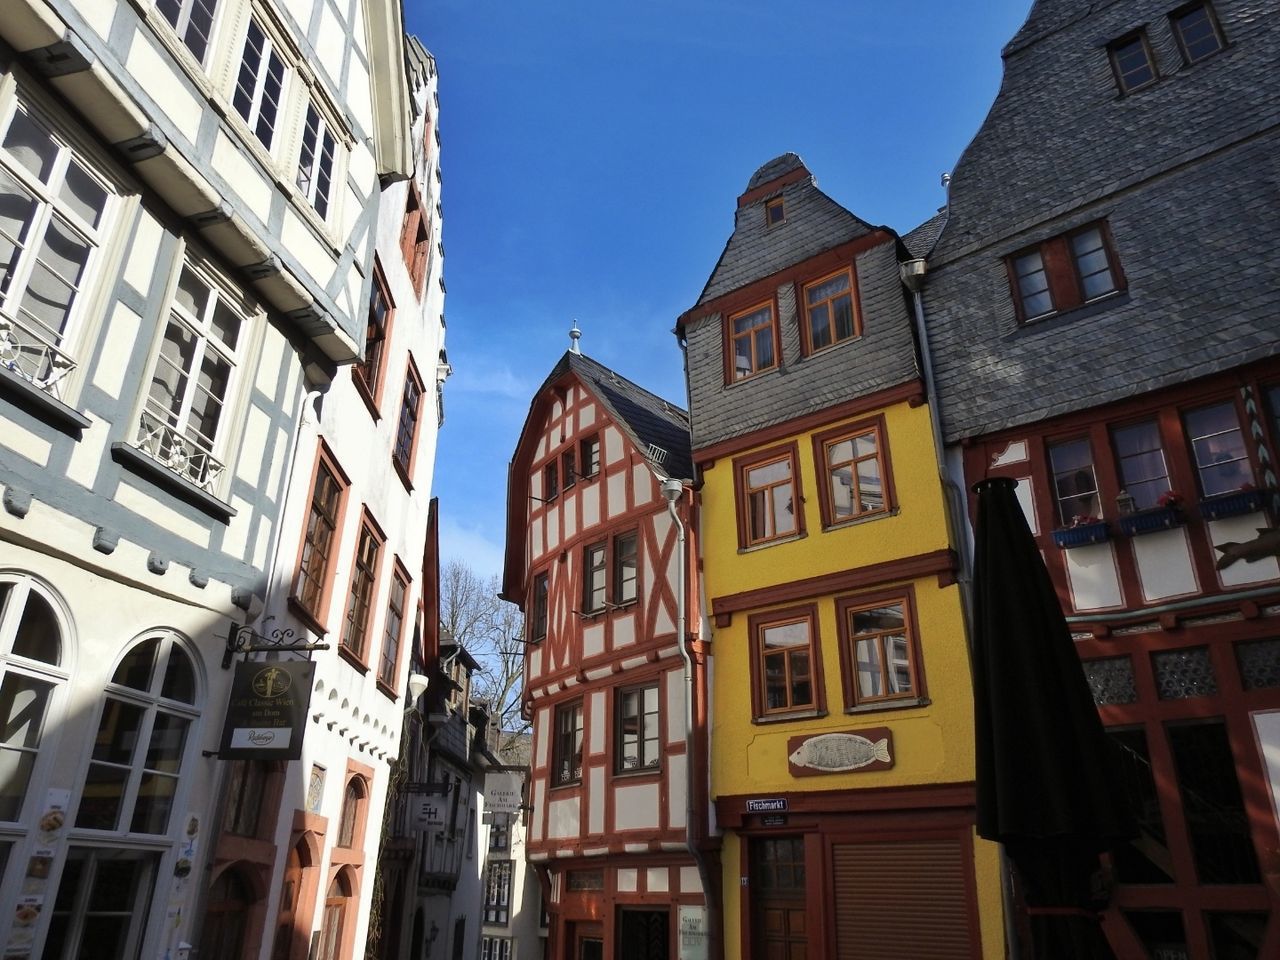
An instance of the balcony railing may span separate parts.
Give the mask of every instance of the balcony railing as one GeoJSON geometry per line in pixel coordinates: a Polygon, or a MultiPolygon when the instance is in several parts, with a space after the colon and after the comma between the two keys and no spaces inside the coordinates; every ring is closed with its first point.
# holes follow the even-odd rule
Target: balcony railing
{"type": "Polygon", "coordinates": [[[68,355],[39,334],[16,320],[0,315],[0,366],[30,383],[37,388],[61,401],[61,382],[76,366],[75,361],[68,355]]]}
{"type": "Polygon", "coordinates": [[[134,444],[158,462],[212,495],[226,466],[169,425],[160,423],[151,412],[144,411],[140,419],[138,436],[134,444]]]}

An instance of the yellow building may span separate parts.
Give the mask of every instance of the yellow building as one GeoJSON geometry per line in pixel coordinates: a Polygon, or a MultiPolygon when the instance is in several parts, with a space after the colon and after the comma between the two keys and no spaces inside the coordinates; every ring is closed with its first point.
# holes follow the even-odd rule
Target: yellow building
{"type": "Polygon", "coordinates": [[[899,262],[906,250],[894,232],[864,223],[821,192],[798,156],[787,153],[759,169],[738,201],[735,229],[696,306],[681,316],[676,332],[685,344],[694,460],[701,472],[703,585],[713,656],[711,789],[722,837],[722,938],[727,958],[998,957],[1005,955],[997,847],[974,837],[973,721],[965,627],[929,413],[899,262]]]}

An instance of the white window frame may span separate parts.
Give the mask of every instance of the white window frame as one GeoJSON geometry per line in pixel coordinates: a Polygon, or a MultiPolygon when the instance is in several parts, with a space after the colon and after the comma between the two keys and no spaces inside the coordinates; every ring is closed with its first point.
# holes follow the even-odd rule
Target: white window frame
{"type": "MultiPolygon", "coordinates": [[[[0,581],[12,586],[7,603],[0,611],[0,682],[11,672],[51,686],[37,745],[34,749],[35,758],[18,818],[3,824],[20,828],[29,827],[44,810],[42,789],[49,762],[58,754],[58,734],[64,725],[64,700],[73,666],[74,639],[69,616],[61,598],[48,586],[33,576],[19,571],[2,571],[0,581]],[[20,609],[24,609],[28,598],[33,592],[49,605],[59,626],[59,662],[55,664],[19,656],[12,653],[20,609]]],[[[16,840],[17,836],[8,836],[0,839],[16,840]]]]}
{"type": "Polygon", "coordinates": [[[235,431],[241,378],[247,358],[253,355],[250,344],[256,332],[255,313],[235,291],[200,265],[192,256],[181,258],[170,290],[168,311],[157,332],[147,376],[142,380],[135,447],[208,493],[218,496],[227,468],[225,451],[231,449],[230,437],[235,431]],[[174,323],[196,338],[178,411],[159,411],[152,408],[150,390],[161,362],[166,333],[174,323]],[[230,367],[215,434],[205,445],[188,433],[193,403],[198,387],[198,376],[203,360],[212,351],[230,367]],[[195,316],[178,302],[177,290],[185,271],[210,291],[202,316],[195,316]],[[225,306],[241,321],[234,348],[215,338],[211,321],[219,304],[225,306]]]}
{"type": "Polygon", "coordinates": [[[182,46],[202,67],[206,65],[210,53],[214,46],[214,34],[217,28],[218,8],[221,0],[171,0],[171,4],[176,5],[176,22],[170,19],[169,14],[160,7],[166,0],[156,0],[156,10],[170,27],[182,46]],[[191,28],[192,11],[198,6],[204,7],[209,12],[209,32],[205,39],[205,47],[201,54],[197,55],[188,42],[188,35],[191,28]]]}
{"type": "Polygon", "coordinates": [[[340,166],[340,143],[335,127],[324,110],[317,105],[315,97],[307,97],[299,139],[299,158],[295,182],[298,189],[320,218],[327,222],[335,209],[336,189],[340,166]],[[307,139],[312,127],[313,116],[315,120],[315,139],[310,148],[311,158],[306,156],[308,150],[307,139]],[[322,193],[319,187],[322,175],[328,178],[328,189],[322,193]],[[327,148],[327,171],[325,169],[327,148]]]}
{"type": "Polygon", "coordinates": [[[290,81],[295,68],[263,17],[255,9],[248,17],[237,60],[234,65],[230,99],[232,110],[246,125],[253,139],[271,155],[283,129],[290,120],[290,81]],[[273,57],[280,65],[280,88],[276,105],[276,114],[270,125],[271,136],[264,141],[259,131],[267,77],[273,57]],[[242,88],[241,80],[246,68],[245,53],[249,46],[251,33],[255,28],[263,37],[262,56],[257,69],[251,76],[251,89],[246,90],[249,102],[244,108],[236,103],[242,88]]]}
{"type": "Polygon", "coordinates": [[[16,96],[4,107],[0,135],[2,142],[19,110],[48,134],[57,151],[47,181],[41,181],[0,147],[0,170],[33,196],[37,206],[25,229],[20,251],[16,255],[16,265],[0,295],[0,365],[61,401],[64,382],[77,365],[76,350],[86,309],[85,300],[91,296],[99,265],[118,207],[116,189],[86,152],[72,142],[50,115],[25,97],[16,96]],[[54,335],[40,324],[40,329],[30,329],[36,321],[23,321],[20,307],[50,225],[55,218],[88,246],[86,259],[60,330],[54,335]],[[106,193],[97,226],[88,224],[57,196],[72,161],[106,193]]]}
{"type": "Polygon", "coordinates": [[[178,634],[167,630],[146,631],[131,639],[113,663],[94,715],[93,734],[81,766],[73,817],[69,815],[68,824],[74,825],[79,816],[89,773],[95,763],[120,768],[126,765],[110,761],[94,761],[92,750],[108,701],[116,701],[140,708],[144,711],[138,727],[114,829],[83,826],[74,828],[89,835],[163,838],[173,834],[185,805],[187,789],[192,778],[192,759],[200,744],[203,685],[197,653],[178,634]],[[145,765],[157,714],[162,712],[186,720],[188,724],[175,779],[176,783],[165,831],[158,834],[133,832],[131,828],[143,775],[154,770],[145,765]],[[112,682],[112,678],[126,655],[136,647],[154,638],[160,641],[147,691],[112,682]],[[161,696],[168,659],[176,646],[188,658],[193,672],[193,696],[191,704],[161,696]]]}

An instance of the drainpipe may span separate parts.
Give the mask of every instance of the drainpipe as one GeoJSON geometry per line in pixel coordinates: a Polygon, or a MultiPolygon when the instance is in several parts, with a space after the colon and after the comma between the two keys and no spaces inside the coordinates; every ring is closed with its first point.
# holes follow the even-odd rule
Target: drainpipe
{"type": "MultiPolygon", "coordinates": [[[[970,539],[961,518],[966,515],[966,492],[951,476],[944,453],[940,414],[933,371],[933,366],[923,307],[923,293],[927,264],[924,259],[913,259],[900,265],[902,281],[912,295],[914,317],[929,408],[936,459],[945,502],[950,542],[957,551],[959,560],[958,583],[967,639],[972,637],[972,551],[970,539]]],[[[1014,908],[1010,869],[1005,849],[1002,843],[998,846],[1001,864],[1001,887],[1006,949],[1009,960],[1020,960],[1021,953],[1014,923],[1014,908]]]]}
{"type": "Polygon", "coordinates": [[[668,512],[678,531],[677,546],[676,619],[677,644],[684,666],[684,691],[686,754],[686,846],[697,867],[707,912],[708,956],[713,957],[711,929],[714,925],[712,902],[712,889],[710,873],[703,851],[699,848],[695,828],[695,788],[698,782],[698,769],[694,762],[694,661],[688,646],[688,631],[686,625],[686,528],[676,509],[676,501],[681,498],[684,488],[680,480],[669,477],[661,481],[661,492],[667,502],[668,512]]]}

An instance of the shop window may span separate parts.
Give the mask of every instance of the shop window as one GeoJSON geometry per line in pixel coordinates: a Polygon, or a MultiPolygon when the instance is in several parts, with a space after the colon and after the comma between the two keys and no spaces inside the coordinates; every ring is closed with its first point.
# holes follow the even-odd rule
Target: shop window
{"type": "Polygon", "coordinates": [[[47,958],[84,957],[121,958],[139,956],[146,922],[150,917],[159,854],[152,851],[74,846],[68,852],[52,907],[52,917],[42,956],[47,958]]]}
{"type": "Polygon", "coordinates": [[[108,683],[74,825],[80,828],[157,835],[167,834],[190,744],[190,731],[198,714],[195,665],[183,645],[169,633],[135,642],[120,661],[108,683]]]}

